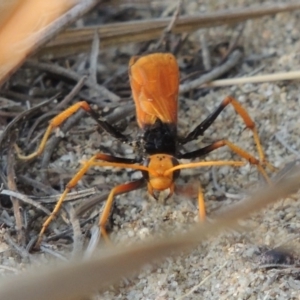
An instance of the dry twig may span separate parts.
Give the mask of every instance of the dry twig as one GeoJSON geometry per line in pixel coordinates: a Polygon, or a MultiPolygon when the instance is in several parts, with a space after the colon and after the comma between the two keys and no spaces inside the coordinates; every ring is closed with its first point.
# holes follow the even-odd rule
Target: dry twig
{"type": "MultiPolygon", "coordinates": [[[[160,37],[163,30],[169,25],[172,18],[160,18],[157,19],[127,22],[73,29],[65,31],[54,40],[46,45],[38,54],[39,57],[47,56],[56,57],[60,57],[88,51],[90,47],[94,34],[97,29],[101,42],[101,47],[108,47],[123,44],[127,44],[131,42],[143,42],[156,39],[160,37]]],[[[261,6],[254,6],[240,9],[221,11],[216,12],[190,16],[183,16],[179,17],[173,30],[173,33],[185,33],[208,27],[244,22],[249,19],[254,18],[259,18],[263,16],[275,14],[280,12],[291,11],[300,9],[300,1],[276,4],[261,6]]]]}
{"type": "MultiPolygon", "coordinates": [[[[89,188],[78,191],[76,191],[68,193],[68,194],[65,199],[64,202],[74,201],[79,200],[98,193],[96,188],[92,187],[94,188],[89,188]]],[[[43,203],[56,203],[61,195],[62,194],[55,194],[57,195],[52,195],[44,197],[32,197],[37,201],[43,203]]],[[[99,197],[99,195],[96,196],[99,197]]]]}
{"type": "Polygon", "coordinates": [[[5,143],[3,143],[9,140],[9,136],[11,135],[13,130],[16,129],[20,121],[26,118],[28,118],[32,115],[36,113],[38,110],[47,105],[54,100],[57,96],[57,95],[50,99],[41,103],[30,109],[25,111],[20,114],[9,123],[9,125],[8,125],[0,136],[0,149],[1,151],[5,143]]]}
{"type": "Polygon", "coordinates": [[[18,178],[20,180],[24,183],[30,185],[36,189],[41,191],[45,194],[54,195],[58,194],[58,191],[53,188],[49,185],[46,185],[42,183],[38,180],[33,179],[28,177],[29,176],[23,175],[19,175],[18,178]]]}
{"type": "Polygon", "coordinates": [[[200,34],[200,38],[202,58],[203,63],[205,71],[207,71],[211,69],[211,59],[210,54],[206,40],[206,31],[203,29],[200,34]]]}
{"type": "Polygon", "coordinates": [[[211,70],[211,71],[196,79],[185,83],[180,85],[180,90],[179,88],[180,93],[184,93],[196,88],[197,88],[207,82],[210,82],[211,80],[220,76],[231,69],[236,66],[237,63],[241,60],[242,56],[242,52],[238,49],[237,49],[232,52],[224,63],[211,70]]]}
{"type": "Polygon", "coordinates": [[[157,51],[161,48],[166,48],[168,52],[169,51],[168,46],[168,41],[167,43],[168,37],[172,31],[180,14],[182,2],[181,0],[178,0],[177,6],[175,11],[167,27],[164,29],[162,34],[157,42],[155,46],[155,48],[157,51]],[[166,45],[163,45],[164,44],[166,45]]]}
{"type": "MultiPolygon", "coordinates": [[[[15,192],[17,191],[17,188],[15,180],[16,175],[15,174],[15,165],[14,148],[15,138],[16,138],[15,134],[11,134],[10,137],[9,148],[7,158],[8,158],[7,167],[7,184],[9,189],[15,192]]],[[[15,196],[11,196],[11,200],[13,205],[14,216],[15,218],[17,235],[19,244],[24,245],[25,243],[25,238],[23,230],[23,218],[21,212],[21,208],[20,204],[19,199],[14,197],[15,196]]],[[[2,190],[1,193],[3,192],[2,190]]]]}
{"type": "Polygon", "coordinates": [[[7,234],[5,234],[4,237],[4,239],[12,249],[14,249],[22,258],[32,260],[30,261],[34,261],[36,260],[33,255],[30,254],[27,250],[20,246],[18,245],[20,244],[15,243],[13,239],[7,234]]]}
{"type": "Polygon", "coordinates": [[[27,196],[16,192],[4,189],[2,190],[1,190],[0,194],[7,195],[18,199],[27,204],[31,205],[44,212],[45,214],[50,215],[51,213],[51,212],[40,204],[35,201],[31,199],[27,196]]]}
{"type": "Polygon", "coordinates": [[[83,247],[83,239],[81,230],[79,220],[77,217],[75,210],[72,204],[68,203],[66,206],[66,209],[69,215],[69,219],[72,226],[73,232],[73,244],[72,257],[77,257],[82,253],[83,247]]]}
{"type": "MultiPolygon", "coordinates": [[[[25,67],[28,67],[41,70],[64,78],[73,80],[73,81],[77,82],[81,80],[82,76],[70,69],[67,69],[57,65],[49,63],[43,63],[28,59],[25,64],[25,67]]],[[[93,82],[89,79],[87,79],[83,84],[92,89],[93,89],[99,93],[99,97],[107,98],[115,102],[121,100],[118,96],[111,92],[106,89],[105,87],[93,82]]]]}
{"type": "Polygon", "coordinates": [[[259,83],[276,81],[295,80],[299,80],[300,78],[300,71],[290,71],[292,72],[287,72],[277,73],[273,74],[259,75],[248,77],[233,78],[227,79],[217,80],[210,82],[203,84],[201,82],[202,86],[200,87],[217,87],[233,85],[252,83],[259,83]]]}
{"type": "Polygon", "coordinates": [[[84,85],[87,78],[86,76],[82,76],[80,79],[68,94],[64,98],[55,108],[56,110],[60,110],[61,109],[66,108],[69,103],[79,92],[84,85]]]}
{"type": "Polygon", "coordinates": [[[89,77],[90,82],[91,82],[96,85],[97,83],[97,74],[98,58],[99,54],[100,42],[99,37],[97,31],[95,31],[93,40],[92,45],[90,57],[89,77]]]}

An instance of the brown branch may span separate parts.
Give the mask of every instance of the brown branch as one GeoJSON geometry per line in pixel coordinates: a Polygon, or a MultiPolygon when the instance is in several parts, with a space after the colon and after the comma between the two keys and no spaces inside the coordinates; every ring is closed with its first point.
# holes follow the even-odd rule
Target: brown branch
{"type": "Polygon", "coordinates": [[[243,55],[241,51],[237,49],[232,52],[224,63],[216,67],[209,72],[208,72],[196,79],[186,83],[180,85],[180,90],[179,88],[180,93],[184,93],[196,88],[198,88],[205,83],[210,82],[214,79],[219,77],[223,74],[227,72],[231,69],[237,65],[237,64],[241,59],[243,55]]]}
{"type": "Polygon", "coordinates": [[[40,210],[44,212],[45,214],[50,215],[51,213],[51,212],[40,204],[35,201],[31,199],[27,196],[14,191],[3,189],[0,193],[1,194],[10,196],[15,198],[27,204],[31,205],[40,210]]]}
{"type": "Polygon", "coordinates": [[[68,203],[65,206],[68,213],[70,222],[72,226],[73,232],[73,244],[72,257],[77,257],[82,253],[83,247],[83,236],[81,231],[80,224],[79,220],[77,216],[74,208],[72,204],[68,203]]]}
{"type": "MultiPolygon", "coordinates": [[[[108,47],[123,44],[127,44],[131,42],[143,42],[156,39],[160,37],[164,29],[171,23],[172,17],[170,18],[163,18],[119,23],[73,29],[68,30],[62,33],[54,40],[48,44],[38,53],[38,57],[62,57],[88,51],[92,42],[95,30],[97,30],[101,41],[101,47],[108,47]]],[[[277,4],[258,6],[252,6],[245,8],[220,11],[190,16],[182,16],[178,18],[172,32],[177,33],[191,32],[203,28],[244,22],[249,19],[258,18],[268,15],[273,15],[282,12],[292,11],[300,9],[300,2],[297,1],[285,4],[277,4]]]]}
{"type": "MultiPolygon", "coordinates": [[[[33,60],[27,60],[24,67],[28,67],[41,70],[58,76],[78,82],[82,79],[82,76],[73,71],[74,70],[64,68],[60,66],[50,63],[43,63],[33,60]]],[[[113,101],[119,101],[120,97],[109,91],[105,88],[105,87],[93,82],[92,80],[88,79],[84,81],[84,85],[98,92],[99,94],[98,96],[102,97],[107,98],[113,101]]]]}
{"type": "MultiPolygon", "coordinates": [[[[14,147],[15,139],[16,137],[14,132],[10,136],[9,148],[7,158],[8,159],[7,166],[7,184],[9,189],[15,192],[17,191],[17,188],[15,180],[16,175],[15,174],[15,166],[14,147]]],[[[19,200],[15,197],[11,196],[11,202],[12,200],[14,214],[16,225],[17,236],[18,242],[19,244],[24,245],[25,243],[25,236],[23,230],[23,217],[21,213],[21,208],[19,200]]]]}

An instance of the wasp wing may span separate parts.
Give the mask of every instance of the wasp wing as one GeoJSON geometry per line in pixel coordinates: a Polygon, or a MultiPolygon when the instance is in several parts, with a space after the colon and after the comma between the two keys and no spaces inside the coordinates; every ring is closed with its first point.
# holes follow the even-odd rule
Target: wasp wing
{"type": "Polygon", "coordinates": [[[174,56],[169,53],[157,53],[139,57],[133,57],[129,64],[129,71],[130,81],[134,102],[135,101],[137,121],[141,129],[155,124],[158,118],[163,123],[177,126],[177,120],[178,101],[179,79],[179,71],[177,62],[174,56]]]}

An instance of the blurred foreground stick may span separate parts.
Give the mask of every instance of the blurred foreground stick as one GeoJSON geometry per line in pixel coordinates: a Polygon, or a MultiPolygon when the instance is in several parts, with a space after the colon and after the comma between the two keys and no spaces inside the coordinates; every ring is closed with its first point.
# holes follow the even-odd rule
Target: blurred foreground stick
{"type": "Polygon", "coordinates": [[[196,246],[201,242],[229,228],[234,228],[239,219],[248,217],[250,214],[263,208],[277,200],[285,197],[299,189],[300,175],[300,169],[298,166],[294,171],[277,183],[276,186],[263,189],[252,197],[233,206],[223,213],[211,223],[206,222],[197,225],[187,233],[161,239],[150,240],[138,245],[127,247],[122,246],[107,248],[97,255],[90,259],[82,261],[77,260],[64,264],[63,266],[61,262],[55,266],[43,270],[40,266],[38,272],[34,271],[24,273],[9,280],[2,280],[0,286],[0,300],[38,300],[42,299],[47,300],[52,300],[81,299],[97,290],[102,290],[110,285],[119,281],[122,277],[131,275],[135,271],[139,269],[144,265],[154,260],[161,259],[172,254],[178,254],[182,251],[188,250],[196,246]]]}
{"type": "Polygon", "coordinates": [[[53,0],[49,1],[41,0],[13,0],[9,1],[0,1],[0,86],[22,63],[27,57],[51,39],[56,34],[89,10],[101,0],[53,0]]]}

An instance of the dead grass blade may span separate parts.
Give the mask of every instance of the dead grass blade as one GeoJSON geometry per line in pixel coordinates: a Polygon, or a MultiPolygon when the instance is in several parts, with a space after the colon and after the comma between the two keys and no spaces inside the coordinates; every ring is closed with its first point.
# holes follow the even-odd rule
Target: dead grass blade
{"type": "Polygon", "coordinates": [[[35,300],[42,299],[47,300],[54,299],[58,300],[75,299],[80,299],[96,290],[102,289],[111,284],[115,283],[123,277],[130,275],[145,264],[158,259],[187,250],[197,245],[204,240],[213,236],[228,228],[234,227],[239,219],[247,217],[250,214],[274,202],[279,199],[287,196],[299,188],[300,174],[300,169],[298,166],[293,173],[287,178],[283,179],[275,186],[263,189],[251,198],[241,202],[220,215],[213,223],[205,223],[196,225],[193,229],[184,234],[178,234],[172,237],[166,237],[162,239],[152,240],[142,244],[129,247],[118,246],[117,248],[109,248],[90,259],[85,261],[75,261],[43,270],[36,272],[32,271],[10,279],[1,282],[0,289],[0,299],[5,300],[15,300],[20,299],[27,300],[35,300]]]}
{"type": "MultiPolygon", "coordinates": [[[[88,51],[92,42],[96,30],[101,41],[101,47],[108,47],[123,44],[127,44],[131,42],[142,42],[156,39],[160,37],[163,31],[170,23],[172,18],[160,18],[156,19],[127,22],[110,24],[98,26],[94,26],[68,30],[62,33],[54,40],[46,45],[38,54],[39,57],[62,57],[88,51]]],[[[268,15],[300,9],[300,2],[296,1],[285,4],[276,4],[260,6],[254,6],[245,8],[220,11],[216,12],[190,16],[182,16],[177,18],[172,33],[192,32],[201,28],[232,24],[245,21],[248,19],[257,18],[268,15]]]]}
{"type": "Polygon", "coordinates": [[[300,71],[292,71],[288,72],[284,72],[272,74],[266,74],[253,76],[245,77],[234,78],[215,80],[207,83],[201,86],[202,87],[217,87],[233,85],[245,84],[252,83],[258,83],[271,82],[278,81],[295,80],[299,80],[300,78],[300,71]]]}

